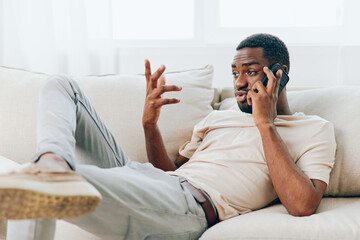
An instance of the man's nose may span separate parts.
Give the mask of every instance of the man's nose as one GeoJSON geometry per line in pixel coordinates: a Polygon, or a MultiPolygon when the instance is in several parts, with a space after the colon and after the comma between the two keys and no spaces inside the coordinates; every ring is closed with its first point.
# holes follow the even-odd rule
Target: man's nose
{"type": "Polygon", "coordinates": [[[235,81],[234,86],[235,84],[235,89],[240,89],[246,87],[247,87],[248,83],[246,79],[246,76],[240,75],[235,81]]]}

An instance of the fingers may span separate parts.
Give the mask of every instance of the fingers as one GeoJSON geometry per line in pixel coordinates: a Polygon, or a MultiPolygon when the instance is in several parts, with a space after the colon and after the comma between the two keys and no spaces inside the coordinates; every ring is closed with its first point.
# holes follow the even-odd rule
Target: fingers
{"type": "Polygon", "coordinates": [[[276,73],[276,78],[274,75],[271,70],[267,67],[264,67],[263,70],[267,76],[268,80],[268,84],[266,88],[267,93],[270,95],[273,93],[276,94],[278,93],[279,86],[282,75],[282,71],[280,68],[276,73]]]}
{"type": "Polygon", "coordinates": [[[157,87],[157,82],[160,77],[164,72],[165,70],[165,66],[163,65],[161,65],[160,68],[158,68],[156,72],[151,76],[150,80],[150,84],[152,88],[153,89],[157,87]]]}
{"type": "MultiPolygon", "coordinates": [[[[147,59],[145,59],[145,76],[148,90],[151,90],[156,88],[158,84],[158,79],[161,77],[165,70],[165,66],[163,65],[160,66],[154,74],[151,74],[151,70],[150,61],[147,59]]],[[[160,85],[165,85],[165,79],[163,76],[163,78],[160,85]]]]}
{"type": "Polygon", "coordinates": [[[276,83],[276,79],[274,75],[271,70],[267,67],[264,67],[263,70],[266,75],[268,79],[268,83],[266,89],[267,92],[270,96],[274,92],[274,88],[276,83]]]}
{"type": "MultiPolygon", "coordinates": [[[[269,89],[274,87],[275,86],[270,86],[268,85],[273,84],[274,80],[269,80],[268,83],[267,87],[264,86],[262,82],[263,81],[258,81],[254,83],[254,84],[248,92],[247,95],[247,101],[248,105],[252,105],[253,102],[252,99],[256,100],[257,99],[261,96],[267,96],[265,95],[272,96],[271,93],[269,95],[269,89]]],[[[265,68],[264,71],[266,71],[265,68]]],[[[269,69],[268,70],[271,72],[269,69]]]]}
{"type": "Polygon", "coordinates": [[[274,89],[274,93],[277,94],[278,94],[279,89],[282,76],[283,72],[282,70],[278,70],[276,74],[276,79],[277,79],[275,88],[274,89]]]}
{"type": "Polygon", "coordinates": [[[166,84],[165,76],[163,75],[162,74],[157,82],[157,87],[158,89],[161,85],[162,86],[166,84]]]}
{"type": "Polygon", "coordinates": [[[252,104],[252,100],[251,99],[253,95],[254,91],[250,90],[249,90],[247,94],[247,102],[250,107],[252,104]]]}
{"type": "Polygon", "coordinates": [[[180,101],[179,99],[173,98],[168,99],[170,98],[162,98],[160,99],[156,99],[158,100],[154,101],[153,106],[154,108],[158,108],[164,105],[173,104],[179,103],[180,101]]]}
{"type": "Polygon", "coordinates": [[[148,86],[151,76],[151,70],[150,61],[147,59],[145,59],[145,76],[147,84],[148,86]]]}
{"type": "Polygon", "coordinates": [[[248,105],[252,105],[253,104],[253,100],[256,101],[262,96],[265,96],[263,95],[266,91],[266,90],[263,84],[262,85],[260,81],[258,82],[256,82],[252,88],[252,89],[249,90],[247,94],[247,101],[248,105]]]}
{"type": "Polygon", "coordinates": [[[255,82],[253,86],[251,88],[249,92],[252,92],[256,94],[264,94],[266,92],[266,88],[265,87],[262,83],[261,81],[256,81],[258,82],[255,82]]]}
{"type": "Polygon", "coordinates": [[[155,98],[160,97],[163,93],[168,92],[181,91],[182,89],[183,88],[175,85],[162,85],[160,86],[153,91],[149,96],[150,97],[155,98]]]}

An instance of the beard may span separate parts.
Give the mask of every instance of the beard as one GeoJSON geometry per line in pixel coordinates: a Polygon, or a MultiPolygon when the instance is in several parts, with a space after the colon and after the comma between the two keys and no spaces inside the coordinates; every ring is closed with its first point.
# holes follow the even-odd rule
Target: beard
{"type": "Polygon", "coordinates": [[[237,102],[239,109],[243,112],[252,114],[252,107],[250,104],[249,106],[247,102],[241,103],[237,102]]]}

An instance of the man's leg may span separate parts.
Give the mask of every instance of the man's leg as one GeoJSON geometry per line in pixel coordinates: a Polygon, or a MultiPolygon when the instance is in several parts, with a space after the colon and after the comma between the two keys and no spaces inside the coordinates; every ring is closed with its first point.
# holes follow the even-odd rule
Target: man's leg
{"type": "Polygon", "coordinates": [[[89,213],[95,209],[101,198],[97,190],[77,173],[67,170],[76,169],[74,149],[75,145],[83,152],[88,163],[95,164],[101,167],[109,167],[122,166],[130,161],[124,154],[100,119],[89,101],[76,82],[65,76],[58,75],[49,78],[41,92],[39,105],[38,128],[38,148],[33,160],[37,165],[29,165],[20,172],[11,174],[7,176],[0,176],[0,196],[2,200],[0,206],[0,218],[13,219],[74,217],[89,213]]]}
{"type": "Polygon", "coordinates": [[[194,198],[187,188],[182,186],[178,177],[170,175],[162,170],[155,168],[149,163],[143,164],[134,162],[120,168],[102,169],[95,166],[87,165],[78,165],[77,171],[99,190],[103,198],[98,208],[91,214],[78,218],[64,219],[106,240],[119,239],[137,240],[146,239],[164,239],[168,240],[181,239],[198,239],[207,227],[207,223],[204,211],[194,198]]]}
{"type": "Polygon", "coordinates": [[[177,177],[173,177],[149,164],[140,164],[129,160],[118,146],[110,133],[102,123],[77,84],[65,77],[55,77],[48,82],[44,89],[40,100],[38,152],[34,157],[34,161],[38,160],[37,165],[45,170],[54,169],[54,165],[66,169],[68,165],[82,175],[100,191],[103,196],[103,200],[95,213],[82,217],[67,220],[106,239],[197,239],[205,229],[207,225],[205,216],[201,206],[197,203],[188,190],[182,187],[177,177]],[[74,159],[74,134],[78,146],[85,152],[90,152],[87,162],[98,166],[81,165],[76,166],[74,159]],[[109,168],[114,166],[124,166],[120,168],[109,168]]]}
{"type": "MultiPolygon", "coordinates": [[[[154,168],[150,163],[142,164],[130,161],[124,154],[98,116],[92,106],[76,83],[69,80],[61,80],[55,80],[55,86],[62,84],[56,88],[67,89],[65,96],[70,96],[69,102],[75,102],[76,108],[76,126],[69,125],[69,129],[75,129],[76,144],[84,154],[89,153],[85,158],[85,163],[98,166],[82,165],[75,165],[74,156],[70,157],[63,155],[59,152],[60,157],[65,159],[69,162],[70,166],[83,176],[101,192],[103,199],[96,211],[91,214],[78,218],[65,219],[105,239],[197,239],[207,227],[206,217],[201,207],[195,200],[189,191],[181,185],[177,177],[171,176],[161,170],[154,168]],[[71,89],[67,88],[69,82],[71,89]],[[75,95],[70,95],[72,90],[75,95]],[[115,168],[109,167],[122,166],[115,168]]],[[[44,144],[43,150],[38,152],[46,152],[46,144],[44,144]]],[[[69,141],[69,149],[73,147],[73,143],[69,141]]],[[[44,110],[40,111],[46,114],[46,101],[44,110]]],[[[39,136],[48,134],[39,132],[39,136]]],[[[74,130],[70,131],[74,135],[74,130]]]]}
{"type": "Polygon", "coordinates": [[[53,154],[65,160],[74,171],[76,169],[75,156],[75,146],[82,156],[81,162],[87,164],[95,165],[104,168],[116,167],[125,165],[129,160],[117,143],[113,136],[102,121],[89,100],[83,91],[75,81],[64,75],[55,75],[48,79],[43,88],[40,96],[38,116],[37,139],[37,153],[32,160],[37,161],[42,155],[44,159],[39,162],[39,166],[43,166],[48,162],[61,164],[63,160],[51,162],[51,158],[56,158],[53,154]],[[47,156],[46,153],[54,153],[47,156]],[[41,161],[46,159],[42,165],[41,161]]]}

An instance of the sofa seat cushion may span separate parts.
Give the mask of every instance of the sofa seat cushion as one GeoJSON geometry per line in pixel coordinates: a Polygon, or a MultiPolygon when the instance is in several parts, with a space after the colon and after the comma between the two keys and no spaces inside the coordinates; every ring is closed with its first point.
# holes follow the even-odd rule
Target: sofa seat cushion
{"type": "Polygon", "coordinates": [[[270,207],[235,217],[217,224],[205,232],[199,240],[219,240],[217,239],[230,240],[249,239],[253,240],[257,239],[278,240],[282,239],[303,240],[307,239],[328,240],[336,240],[359,239],[360,233],[360,198],[324,198],[321,203],[316,213],[308,217],[296,217],[289,215],[283,205],[277,204],[270,207]]]}

